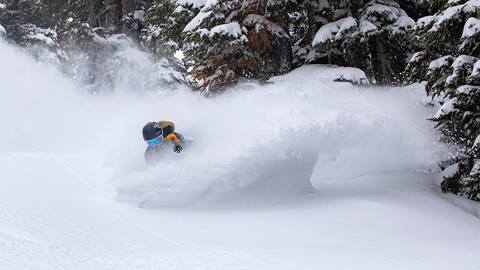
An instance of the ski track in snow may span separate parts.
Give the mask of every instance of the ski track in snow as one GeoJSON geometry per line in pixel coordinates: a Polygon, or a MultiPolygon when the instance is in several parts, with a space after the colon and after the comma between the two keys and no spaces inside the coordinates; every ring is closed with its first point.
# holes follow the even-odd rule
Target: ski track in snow
{"type": "Polygon", "coordinates": [[[437,177],[435,163],[449,153],[446,148],[434,142],[435,135],[426,119],[432,112],[423,105],[420,86],[392,89],[357,88],[347,83],[331,82],[338,75],[357,76],[355,69],[308,66],[272,80],[272,84],[261,86],[245,83],[218,98],[206,99],[184,90],[139,94],[125,92],[93,96],[83,95],[71,81],[63,77],[52,67],[36,62],[19,50],[0,42],[0,119],[2,127],[0,143],[0,269],[321,269],[475,269],[479,266],[480,226],[478,218],[451,203],[440,194],[433,180],[437,177]],[[180,155],[171,155],[156,167],[145,167],[143,160],[144,144],[139,130],[146,121],[168,119],[175,121],[179,130],[194,141],[192,148],[180,155]]]}

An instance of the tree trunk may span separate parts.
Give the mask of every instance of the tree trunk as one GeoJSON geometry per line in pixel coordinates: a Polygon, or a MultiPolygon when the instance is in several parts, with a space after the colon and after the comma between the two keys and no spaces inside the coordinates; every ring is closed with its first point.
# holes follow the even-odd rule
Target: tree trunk
{"type": "Polygon", "coordinates": [[[107,28],[116,29],[117,29],[123,14],[122,13],[122,1],[120,0],[105,0],[105,21],[103,26],[107,28]]]}

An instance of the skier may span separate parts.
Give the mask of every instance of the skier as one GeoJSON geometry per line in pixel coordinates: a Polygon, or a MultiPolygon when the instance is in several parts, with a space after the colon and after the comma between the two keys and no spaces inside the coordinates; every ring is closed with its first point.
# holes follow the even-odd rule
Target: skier
{"type": "Polygon", "coordinates": [[[174,152],[179,153],[183,150],[183,146],[185,142],[183,135],[175,131],[175,123],[168,121],[161,121],[157,122],[150,122],[145,125],[144,126],[142,131],[143,137],[146,142],[148,146],[145,152],[145,160],[149,162],[157,160],[162,149],[167,145],[172,144],[174,152]]]}

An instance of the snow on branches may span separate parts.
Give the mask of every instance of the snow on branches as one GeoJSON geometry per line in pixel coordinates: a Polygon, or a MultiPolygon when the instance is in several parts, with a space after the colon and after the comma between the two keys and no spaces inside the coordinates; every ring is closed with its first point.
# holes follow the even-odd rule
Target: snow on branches
{"type": "Polygon", "coordinates": [[[479,75],[480,63],[480,23],[478,16],[480,9],[480,0],[471,0],[469,1],[450,1],[448,5],[435,14],[418,20],[413,31],[418,36],[423,48],[421,60],[428,72],[423,77],[422,72],[417,72],[417,75],[411,74],[419,80],[427,80],[426,91],[442,105],[432,119],[438,123],[438,127],[443,131],[449,141],[463,145],[466,149],[464,154],[454,159],[460,164],[458,173],[450,177],[445,177],[442,186],[443,191],[456,193],[475,200],[480,200],[480,179],[479,166],[480,150],[477,145],[480,132],[480,79],[479,75]]]}
{"type": "Polygon", "coordinates": [[[290,37],[287,30],[282,27],[280,22],[284,17],[282,13],[282,6],[278,2],[253,0],[247,1],[232,0],[224,1],[208,0],[186,24],[182,31],[183,42],[189,45],[185,47],[185,54],[187,62],[191,63],[191,73],[197,83],[197,88],[208,93],[216,92],[242,78],[266,79],[273,75],[289,71],[290,67],[291,50],[288,41],[290,37]]]}
{"type": "Polygon", "coordinates": [[[312,45],[322,54],[327,56],[333,63],[348,64],[362,68],[371,77],[378,83],[395,83],[401,79],[399,76],[405,67],[407,56],[404,52],[408,51],[407,31],[414,26],[414,22],[400,6],[397,2],[389,0],[374,0],[369,2],[357,12],[357,17],[348,16],[337,19],[320,27],[313,40],[312,45]]]}
{"type": "Polygon", "coordinates": [[[478,35],[479,32],[480,34],[480,20],[476,18],[472,17],[470,17],[465,24],[463,29],[462,36],[463,39],[469,38],[475,36],[473,35],[478,35]]]}
{"type": "Polygon", "coordinates": [[[5,28],[0,24],[0,39],[5,37],[7,33],[6,32],[5,28]]]}
{"type": "Polygon", "coordinates": [[[352,17],[346,17],[333,22],[327,24],[321,27],[316,34],[311,45],[315,46],[326,42],[330,42],[341,39],[343,35],[344,35],[351,29],[357,26],[357,21],[352,17]]]}

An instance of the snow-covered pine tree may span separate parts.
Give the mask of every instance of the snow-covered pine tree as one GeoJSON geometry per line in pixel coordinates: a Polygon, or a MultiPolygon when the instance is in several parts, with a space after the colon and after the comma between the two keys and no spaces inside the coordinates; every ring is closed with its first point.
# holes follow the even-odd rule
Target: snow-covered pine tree
{"type": "Polygon", "coordinates": [[[121,32],[128,34],[132,36],[136,36],[140,34],[141,32],[145,27],[145,21],[144,17],[145,11],[141,8],[143,7],[139,7],[123,16],[120,22],[121,32]]]}
{"type": "Polygon", "coordinates": [[[154,4],[154,0],[121,0],[121,9],[122,17],[117,28],[117,32],[120,32],[129,35],[135,39],[139,39],[143,31],[146,27],[145,16],[147,10],[154,4]]]}
{"type": "Polygon", "coordinates": [[[31,1],[11,1],[0,2],[0,21],[3,31],[1,31],[5,37],[28,49],[35,57],[44,61],[58,63],[65,58],[65,54],[60,48],[58,35],[54,28],[50,28],[44,20],[43,12],[45,3],[41,2],[35,3],[31,1]]]}
{"type": "Polygon", "coordinates": [[[332,40],[323,50],[311,45],[316,34],[321,27],[332,22],[348,17],[353,16],[352,14],[357,14],[359,8],[364,6],[363,1],[323,0],[306,0],[300,2],[292,18],[292,24],[294,25],[290,31],[293,35],[295,42],[293,48],[294,58],[293,62],[296,67],[305,63],[333,63],[341,65],[346,64],[340,48],[340,43],[332,40]]]}
{"type": "Polygon", "coordinates": [[[248,39],[246,44],[254,58],[254,63],[248,70],[247,78],[252,78],[264,80],[269,78],[274,75],[283,74],[290,71],[293,58],[292,51],[293,42],[294,40],[290,33],[292,29],[291,15],[298,9],[296,0],[284,0],[280,1],[268,0],[252,0],[248,1],[243,1],[241,12],[243,19],[242,23],[247,32],[248,39]]]}
{"type": "Polygon", "coordinates": [[[319,51],[312,48],[312,41],[316,33],[320,27],[328,23],[330,18],[334,17],[335,2],[331,4],[329,0],[306,0],[300,2],[293,10],[293,11],[290,15],[290,24],[289,31],[294,41],[294,44],[292,48],[293,52],[293,59],[292,64],[295,66],[300,66],[306,63],[313,63],[323,56],[317,52],[319,51]]]}
{"type": "Polygon", "coordinates": [[[62,1],[58,0],[0,0],[2,4],[0,8],[0,22],[7,28],[8,38],[25,47],[35,56],[42,61],[55,61],[63,71],[69,74],[88,92],[95,93],[101,89],[113,89],[117,81],[122,79],[122,72],[136,65],[141,67],[131,68],[131,72],[138,72],[137,82],[146,89],[155,88],[161,84],[165,86],[172,85],[185,79],[179,73],[171,68],[171,64],[165,58],[149,59],[136,45],[135,39],[143,26],[142,21],[143,9],[147,8],[152,0],[91,0],[87,1],[77,0],[62,1]],[[147,72],[140,72],[145,69],[154,70],[156,75],[147,78],[147,72]],[[126,53],[130,48],[139,54],[134,57],[126,53]],[[144,65],[140,65],[141,59],[146,60],[144,65]],[[130,38],[123,34],[117,34],[119,32],[129,34],[130,38]]]}
{"type": "Polygon", "coordinates": [[[212,0],[207,2],[191,21],[183,29],[187,46],[185,52],[186,60],[192,63],[191,73],[199,83],[198,87],[208,93],[214,92],[237,81],[241,78],[265,79],[277,74],[289,72],[292,58],[291,47],[292,43],[288,31],[288,7],[295,3],[291,1],[252,0],[242,1],[238,0],[218,1],[212,0]]]}
{"type": "Polygon", "coordinates": [[[185,64],[183,60],[176,57],[176,53],[185,50],[184,45],[185,44],[183,30],[187,24],[191,21],[203,6],[207,0],[155,0],[145,13],[145,27],[142,31],[140,38],[142,45],[150,50],[158,61],[172,68],[179,73],[185,75],[179,80],[186,84],[191,85],[191,77],[187,75],[185,64]]]}
{"type": "Polygon", "coordinates": [[[5,28],[9,38],[16,41],[17,34],[17,30],[18,26],[27,23],[38,24],[39,20],[38,16],[34,16],[35,12],[34,4],[33,6],[31,2],[25,2],[8,0],[6,1],[2,1],[0,11],[0,22],[5,28]]]}
{"type": "Polygon", "coordinates": [[[350,2],[350,9],[334,12],[340,16],[334,16],[333,20],[319,29],[313,40],[312,45],[317,49],[319,54],[324,55],[328,63],[354,66],[363,69],[374,82],[382,84],[398,83],[402,81],[402,72],[406,65],[406,61],[409,45],[407,32],[415,23],[400,6],[397,2],[390,0],[372,0],[362,7],[360,2],[350,2]]]}
{"type": "Polygon", "coordinates": [[[184,27],[183,32],[187,44],[185,51],[186,60],[192,63],[191,73],[198,83],[198,87],[207,92],[213,92],[238,80],[237,60],[242,58],[247,49],[245,45],[247,39],[245,32],[240,26],[238,12],[241,7],[241,2],[237,0],[228,0],[226,1],[209,1],[200,10],[192,20],[184,27]]]}
{"type": "Polygon", "coordinates": [[[145,12],[145,23],[146,27],[143,31],[141,38],[142,42],[156,54],[158,55],[167,56],[173,55],[178,50],[183,50],[184,40],[183,28],[193,19],[203,6],[205,4],[205,0],[180,0],[176,1],[168,0],[155,0],[151,7],[145,12]]]}
{"type": "Polygon", "coordinates": [[[450,142],[459,144],[465,150],[447,164],[452,164],[445,168],[442,186],[443,191],[456,193],[475,200],[480,200],[480,154],[480,81],[479,77],[480,59],[480,1],[474,0],[467,1],[457,0],[450,0],[439,13],[419,19],[414,31],[424,46],[423,50],[417,52],[410,62],[407,70],[412,80],[427,81],[426,89],[428,94],[442,105],[432,119],[438,123],[438,128],[443,131],[450,142]]]}

